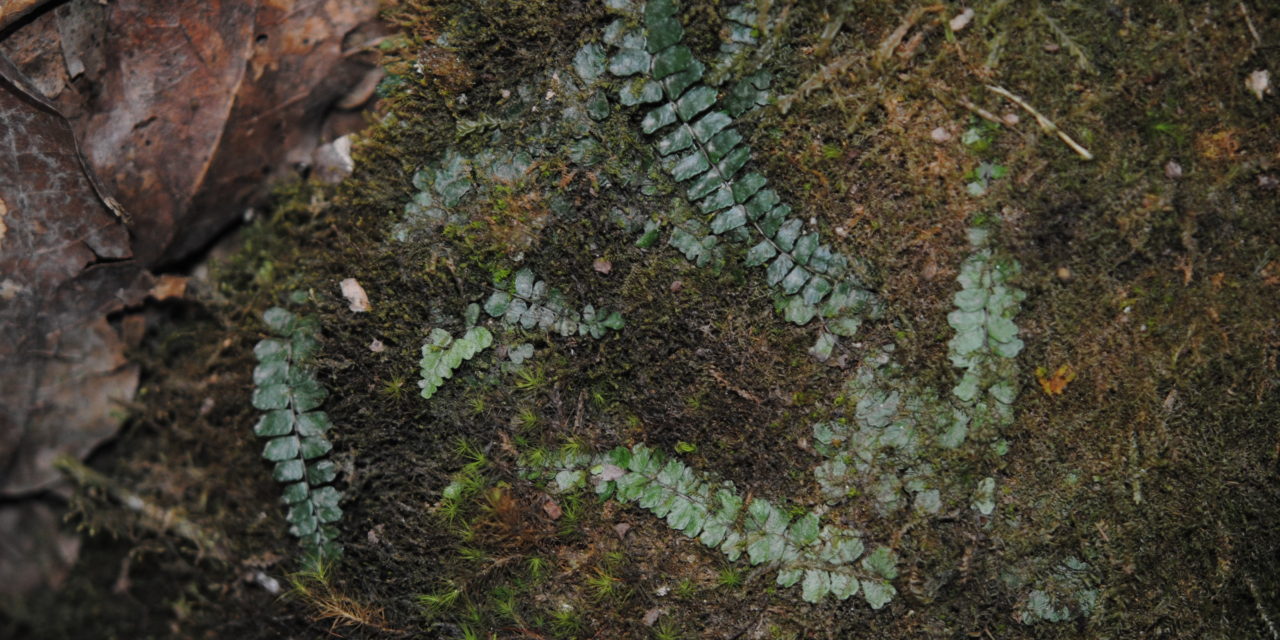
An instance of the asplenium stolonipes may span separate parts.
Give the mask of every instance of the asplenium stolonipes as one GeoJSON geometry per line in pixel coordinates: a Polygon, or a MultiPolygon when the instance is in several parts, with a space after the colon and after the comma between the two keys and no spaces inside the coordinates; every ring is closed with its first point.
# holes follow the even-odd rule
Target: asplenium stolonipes
{"type": "MultiPolygon", "coordinates": [[[[934,452],[974,443],[1004,451],[998,431],[1010,421],[1017,392],[1015,358],[1023,347],[1012,320],[1024,295],[1010,284],[1019,266],[991,250],[984,227],[969,232],[974,251],[961,267],[955,310],[947,317],[956,334],[948,346],[952,363],[965,371],[956,387],[942,394],[905,377],[893,360],[891,344],[865,353],[845,389],[856,402],[848,415],[813,425],[815,448],[828,459],[813,471],[827,505],[794,517],[765,498],[744,500],[731,484],[697,471],[642,444],[593,455],[572,450],[525,462],[525,476],[564,492],[592,485],[598,494],[633,503],[664,519],[669,526],[736,561],[744,555],[750,563],[776,566],[779,586],[802,585],[802,598],[813,603],[828,595],[843,599],[858,593],[875,609],[895,596],[896,554],[883,544],[868,553],[858,530],[821,522],[856,492],[872,495],[883,517],[907,507],[924,516],[940,513],[958,502],[986,516],[995,510],[994,478],[983,478],[961,495],[944,495],[943,471],[930,464],[934,452]]],[[[654,0],[640,7],[620,0],[608,4],[622,16],[607,28],[603,38],[613,55],[594,42],[583,47],[575,58],[575,72],[585,84],[580,90],[588,110],[601,111],[602,88],[613,88],[622,107],[641,108],[640,128],[652,143],[656,159],[683,191],[683,199],[703,216],[670,213],[646,226],[641,246],[652,243],[662,225],[670,228],[667,243],[699,266],[714,266],[724,242],[747,247],[743,265],[763,267],[765,283],[775,291],[779,313],[793,324],[819,327],[812,355],[826,361],[866,321],[879,319],[883,304],[855,272],[854,261],[821,241],[819,232],[805,225],[759,172],[750,171],[752,152],[735,126],[735,118],[767,100],[767,74],[753,73],[723,93],[707,83],[711,74],[682,42],[684,32],[674,1],[654,0]],[[620,80],[608,83],[605,70],[620,80]]],[[[754,45],[758,15],[737,6],[728,12],[732,37],[713,69],[728,70],[735,51],[754,45]]],[[[509,297],[497,294],[486,308],[495,316],[506,314],[509,297]]],[[[555,324],[549,315],[544,330],[555,324]]]]}
{"type": "MultiPolygon", "coordinates": [[[[1010,285],[1018,266],[990,249],[985,229],[974,228],[970,239],[975,251],[961,267],[955,310],[947,318],[957,334],[948,344],[952,363],[966,371],[951,392],[936,392],[910,380],[893,361],[891,344],[864,353],[845,390],[856,402],[849,414],[813,425],[814,447],[828,460],[813,470],[826,505],[794,515],[765,498],[744,499],[733,486],[640,444],[599,454],[569,452],[525,463],[523,474],[565,492],[591,485],[600,496],[631,502],[665,520],[669,526],[734,560],[776,566],[779,586],[802,585],[802,598],[813,603],[829,595],[843,600],[859,593],[874,609],[882,607],[895,596],[896,554],[882,544],[868,552],[860,531],[830,523],[854,491],[873,496],[883,517],[908,507],[923,515],[938,514],[959,500],[985,516],[995,509],[994,479],[984,477],[963,496],[945,495],[930,453],[974,442],[1003,450],[998,430],[1010,420],[1017,391],[1015,358],[1022,347],[1012,320],[1023,294],[1010,285]]],[[[741,6],[727,11],[731,35],[710,72],[682,42],[684,31],[673,1],[655,0],[639,7],[616,0],[609,4],[623,16],[607,28],[601,44],[589,43],[575,56],[579,101],[594,121],[608,116],[611,106],[605,90],[613,90],[623,108],[641,109],[639,128],[651,143],[653,156],[682,190],[681,199],[702,216],[665,212],[646,225],[639,244],[651,244],[668,227],[667,243],[697,265],[714,268],[726,243],[745,247],[744,267],[761,267],[782,316],[791,323],[819,328],[811,354],[825,361],[866,321],[879,319],[883,304],[857,274],[856,262],[822,241],[819,232],[796,217],[761,172],[751,171],[752,151],[736,128],[736,118],[768,101],[768,74],[757,70],[718,91],[755,39],[760,18],[741,6]]],[[[482,310],[509,327],[594,337],[625,327],[621,315],[585,306],[580,312],[569,307],[562,294],[523,269],[486,299],[482,310]]],[[[332,464],[295,462],[322,455],[320,434],[258,429],[274,438],[267,457],[277,463],[277,478],[291,483],[285,501],[309,508],[290,510],[297,534],[317,536],[314,545],[335,545],[338,493],[325,485],[312,492],[296,472],[302,468],[310,485],[333,480],[332,464]],[[316,446],[284,450],[300,437],[316,446]]],[[[482,165],[494,176],[509,180],[527,173],[531,160],[524,151],[491,158],[464,157],[451,150],[439,167],[413,176],[420,191],[406,209],[407,216],[438,222],[454,219],[449,212],[474,190],[482,165]]],[[[421,395],[429,399],[460,365],[494,343],[492,334],[479,324],[479,304],[467,308],[467,331],[460,338],[436,329],[423,346],[421,395]]],[[[570,161],[589,164],[598,144],[587,130],[570,147],[570,161]]],[[[276,331],[294,331],[295,324],[268,321],[276,331]]],[[[284,400],[261,408],[282,412],[292,407],[284,400]]],[[[393,232],[400,242],[409,239],[412,225],[393,232]]]]}

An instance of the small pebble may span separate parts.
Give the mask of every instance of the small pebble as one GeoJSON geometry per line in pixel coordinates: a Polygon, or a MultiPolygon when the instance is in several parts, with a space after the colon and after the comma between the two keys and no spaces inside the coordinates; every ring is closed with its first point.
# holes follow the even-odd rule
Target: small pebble
{"type": "Polygon", "coordinates": [[[930,258],[924,265],[921,271],[921,276],[927,280],[931,280],[938,275],[939,269],[937,261],[930,258]]]}
{"type": "Polygon", "coordinates": [[[349,309],[355,313],[368,312],[371,308],[370,303],[365,291],[358,281],[353,278],[348,278],[340,282],[342,295],[346,298],[349,303],[349,309]]]}
{"type": "MultiPolygon", "coordinates": [[[[646,611],[642,619],[643,624],[652,627],[665,609],[655,607],[646,611]]],[[[664,593],[659,595],[665,595],[664,593]]]]}
{"type": "Polygon", "coordinates": [[[1065,282],[1070,280],[1074,276],[1069,268],[1064,266],[1059,266],[1056,271],[1056,274],[1059,279],[1065,282]]]}
{"type": "Polygon", "coordinates": [[[1164,172],[1167,178],[1172,179],[1177,179],[1183,177],[1183,170],[1180,164],[1175,161],[1171,160],[1164,165],[1164,172]]]}
{"type": "Polygon", "coordinates": [[[255,572],[252,577],[254,582],[260,586],[269,593],[274,595],[280,593],[281,587],[279,581],[260,570],[255,572]]]}
{"type": "Polygon", "coordinates": [[[1008,113],[1004,115],[1003,114],[1002,119],[1007,125],[1012,126],[1017,124],[1021,121],[1018,115],[1014,113],[1008,113]]]}
{"type": "Polygon", "coordinates": [[[1263,69],[1252,72],[1245,81],[1246,88],[1255,95],[1258,100],[1262,100],[1265,94],[1269,92],[1269,74],[1268,70],[1263,69]]]}
{"type": "Polygon", "coordinates": [[[1043,50],[1048,53],[1055,53],[1059,51],[1061,47],[1056,43],[1048,43],[1043,46],[1043,50]]]}
{"type": "Polygon", "coordinates": [[[951,31],[956,32],[962,31],[964,29],[970,24],[975,14],[974,10],[971,8],[965,8],[962,12],[951,19],[949,25],[951,31]]]}
{"type": "Polygon", "coordinates": [[[937,127],[930,132],[930,135],[933,140],[938,143],[943,143],[949,141],[953,136],[943,127],[937,127]]]}

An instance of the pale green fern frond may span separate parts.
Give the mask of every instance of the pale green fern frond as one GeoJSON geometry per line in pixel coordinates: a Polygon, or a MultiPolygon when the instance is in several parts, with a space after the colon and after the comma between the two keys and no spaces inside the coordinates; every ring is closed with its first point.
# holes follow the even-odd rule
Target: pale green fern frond
{"type": "Polygon", "coordinates": [[[801,584],[803,600],[814,603],[829,595],[844,600],[861,591],[866,601],[878,610],[897,593],[890,581],[897,576],[896,557],[887,547],[879,547],[867,555],[860,533],[847,528],[821,524],[819,515],[809,512],[794,518],[764,497],[745,502],[730,482],[719,481],[640,443],[631,448],[620,447],[600,456],[571,451],[540,458],[540,466],[525,466],[521,474],[527,479],[547,481],[556,492],[572,491],[593,484],[596,494],[632,503],[665,520],[670,527],[712,549],[717,549],[733,562],[745,556],[750,565],[771,565],[778,569],[776,584],[785,587],[801,584]]]}
{"type": "Polygon", "coordinates": [[[491,317],[500,318],[506,325],[522,327],[527,330],[535,328],[545,331],[555,331],[566,337],[576,335],[600,338],[609,330],[621,330],[626,324],[620,312],[596,308],[588,303],[581,311],[572,310],[568,305],[562,292],[547,285],[546,281],[537,279],[531,269],[523,268],[516,273],[507,287],[495,290],[484,304],[484,309],[491,317]]]}
{"type": "Polygon", "coordinates": [[[455,340],[448,332],[438,328],[432,330],[427,341],[423,344],[420,365],[420,378],[421,396],[425,399],[430,399],[440,387],[464,361],[469,360],[477,354],[493,344],[493,335],[484,327],[477,326],[469,329],[462,337],[455,340]]]}

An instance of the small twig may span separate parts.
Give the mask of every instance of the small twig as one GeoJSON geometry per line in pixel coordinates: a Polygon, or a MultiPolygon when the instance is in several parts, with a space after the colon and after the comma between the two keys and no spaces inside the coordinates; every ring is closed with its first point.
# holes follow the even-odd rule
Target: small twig
{"type": "Polygon", "coordinates": [[[515,628],[507,627],[502,631],[520,634],[523,637],[532,638],[536,640],[545,640],[546,636],[541,635],[529,629],[523,627],[515,628]]]}
{"type": "Polygon", "coordinates": [[[352,48],[343,50],[340,54],[341,57],[346,58],[366,52],[371,51],[377,51],[379,46],[383,43],[393,38],[393,36],[381,36],[369,40],[359,45],[353,46],[352,48]]]}
{"type": "Polygon", "coordinates": [[[733,634],[725,638],[725,640],[737,640],[747,633],[752,627],[758,626],[768,612],[768,608],[762,608],[761,612],[754,620],[750,622],[740,630],[733,634]]]}
{"type": "Polygon", "coordinates": [[[1008,126],[1008,123],[996,115],[963,98],[957,98],[957,102],[973,112],[980,117],[987,120],[1001,125],[1008,126]]]}
{"type": "Polygon", "coordinates": [[[724,388],[732,391],[742,398],[753,402],[757,404],[764,404],[759,397],[744,389],[733,384],[718,370],[713,366],[709,366],[709,371],[714,379],[724,388]]]}
{"type": "Polygon", "coordinates": [[[586,389],[580,391],[577,401],[574,424],[574,433],[578,434],[582,433],[583,420],[584,416],[584,408],[586,396],[586,389]]]}
{"type": "Polygon", "coordinates": [[[825,24],[817,46],[813,49],[813,56],[820,58],[825,57],[829,51],[831,45],[841,29],[842,29],[853,7],[852,2],[842,7],[837,11],[835,16],[825,24]]]}
{"type": "Polygon", "coordinates": [[[87,467],[77,459],[64,454],[54,460],[53,465],[82,486],[101,488],[126,507],[141,514],[143,525],[162,533],[169,530],[195,544],[201,553],[220,561],[230,562],[231,558],[221,535],[217,532],[203,528],[180,515],[176,510],[163,508],[147,501],[141,496],[104,475],[87,467]]]}
{"type": "Polygon", "coordinates": [[[1251,19],[1245,2],[1241,0],[1238,5],[1241,13],[1244,18],[1247,27],[1254,41],[1254,45],[1250,48],[1256,50],[1262,43],[1261,39],[1257,30],[1251,19]]]}
{"type": "Polygon", "coordinates": [[[1090,160],[1094,158],[1093,154],[1075,141],[1050,120],[1032,107],[1022,99],[1002,87],[991,85],[985,85],[987,89],[1010,100],[1033,116],[1043,131],[1055,135],[1085,160],[1090,160]]]}
{"type": "Polygon", "coordinates": [[[943,12],[946,8],[942,3],[923,7],[918,7],[910,12],[897,28],[887,37],[882,41],[873,57],[873,64],[876,68],[880,68],[890,58],[894,51],[901,43],[907,34],[926,14],[943,12]]]}
{"type": "Polygon", "coordinates": [[[963,97],[955,94],[952,90],[938,83],[931,84],[933,97],[949,109],[953,102],[964,107],[983,119],[1007,127],[1011,125],[995,114],[977,105],[963,97]]]}

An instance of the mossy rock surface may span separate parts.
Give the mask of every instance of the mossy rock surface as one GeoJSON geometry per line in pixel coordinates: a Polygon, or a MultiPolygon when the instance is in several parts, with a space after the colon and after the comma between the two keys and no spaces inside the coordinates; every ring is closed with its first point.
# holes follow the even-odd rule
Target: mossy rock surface
{"type": "MultiPolygon", "coordinates": [[[[959,5],[908,11],[888,2],[783,5],[756,16],[757,3],[611,2],[405,3],[390,10],[407,34],[388,45],[385,115],[358,143],[355,175],[337,187],[301,185],[281,193],[272,214],[245,231],[243,248],[215,269],[214,295],[149,344],[147,407],[108,464],[142,492],[181,501],[199,522],[231,532],[245,566],[184,573],[146,552],[133,572],[142,593],[190,592],[199,605],[164,618],[193,635],[231,625],[238,637],[307,636],[339,623],[345,636],[629,638],[1266,637],[1280,612],[1276,434],[1280,235],[1274,216],[1280,170],[1280,115],[1274,93],[1255,98],[1243,79],[1280,62],[1264,43],[1280,38],[1280,11],[1264,7],[1177,8],[990,4],[959,29],[959,5]],[[268,333],[257,318],[277,304],[316,318],[322,343],[313,365],[323,387],[342,505],[342,558],[306,597],[280,602],[241,576],[259,570],[279,578],[301,564],[253,428],[253,345],[268,333]],[[644,445],[744,500],[742,523],[758,504],[757,567],[689,537],[699,504],[650,506],[609,493],[629,468],[601,456],[644,445]],[[835,597],[854,586],[790,567],[765,534],[813,544],[826,524],[859,534],[857,598],[835,597]],[[1009,89],[1089,151],[1088,161],[987,84],[1009,89]],[[447,347],[477,326],[493,339],[442,367],[447,347]],[[350,277],[362,283],[373,309],[352,313],[337,284],[350,277]],[[434,328],[437,343],[429,400],[417,384],[434,328]],[[352,617],[323,617],[332,602],[345,602],[352,617]],[[837,295],[848,302],[828,316],[822,309],[837,295]]],[[[120,634],[142,624],[101,584],[128,545],[96,542],[70,585],[120,634]]],[[[14,625],[71,625],[94,617],[88,608],[70,617],[39,613],[14,625]]]]}

